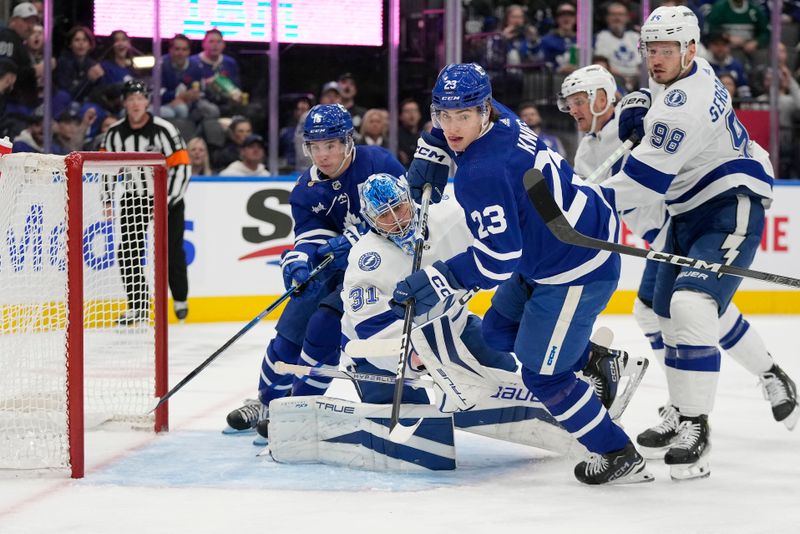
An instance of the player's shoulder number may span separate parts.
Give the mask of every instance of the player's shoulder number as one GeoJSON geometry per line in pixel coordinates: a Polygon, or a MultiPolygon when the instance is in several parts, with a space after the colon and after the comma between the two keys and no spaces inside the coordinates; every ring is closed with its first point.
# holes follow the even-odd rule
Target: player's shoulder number
{"type": "Polygon", "coordinates": [[[499,234],[505,231],[508,227],[504,209],[501,205],[496,204],[487,206],[481,211],[477,210],[473,210],[470,214],[471,219],[478,225],[478,237],[482,239],[487,237],[491,234],[499,234]]]}

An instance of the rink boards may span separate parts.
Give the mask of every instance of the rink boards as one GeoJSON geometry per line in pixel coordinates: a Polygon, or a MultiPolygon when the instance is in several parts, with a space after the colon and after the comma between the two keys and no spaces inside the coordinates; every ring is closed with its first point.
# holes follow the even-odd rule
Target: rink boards
{"type": "MultiPolygon", "coordinates": [[[[270,178],[193,177],[186,195],[186,223],[185,242],[189,271],[191,321],[235,321],[251,319],[284,291],[278,260],[282,251],[293,244],[292,223],[288,198],[297,177],[283,176],[270,178]]],[[[752,268],[792,276],[800,276],[800,218],[795,207],[800,205],[800,182],[785,181],[776,185],[774,203],[768,212],[762,244],[752,268]]],[[[800,313],[800,292],[758,281],[744,280],[735,300],[740,308],[747,313],[800,313]]],[[[625,257],[619,287],[607,309],[607,313],[630,314],[645,260],[625,257]]],[[[480,314],[488,307],[491,293],[486,292],[473,299],[471,307],[480,314]]],[[[622,236],[622,243],[634,246],[644,246],[642,242],[625,229],[622,236]]]]}

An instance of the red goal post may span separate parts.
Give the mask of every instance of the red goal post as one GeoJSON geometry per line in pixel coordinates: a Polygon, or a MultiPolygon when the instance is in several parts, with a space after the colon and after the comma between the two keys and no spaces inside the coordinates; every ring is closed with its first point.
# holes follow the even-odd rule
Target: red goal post
{"type": "Polygon", "coordinates": [[[74,479],[84,475],[84,432],[92,423],[110,421],[154,428],[156,432],[168,430],[167,404],[148,414],[167,389],[167,177],[164,155],[148,153],[74,152],[68,155],[13,154],[0,157],[0,236],[8,245],[0,250],[0,450],[0,468],[24,469],[69,468],[74,479]],[[125,315],[136,310],[135,321],[124,321],[125,315]]]}

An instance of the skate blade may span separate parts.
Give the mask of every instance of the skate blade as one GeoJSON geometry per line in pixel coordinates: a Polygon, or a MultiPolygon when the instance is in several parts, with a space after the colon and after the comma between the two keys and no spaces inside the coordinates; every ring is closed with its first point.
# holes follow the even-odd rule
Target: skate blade
{"type": "Polygon", "coordinates": [[[608,411],[611,418],[615,421],[621,417],[639,386],[649,365],[649,359],[641,357],[639,358],[628,357],[625,368],[621,373],[621,379],[627,378],[626,382],[622,391],[618,393],[608,411]]]}
{"type": "Polygon", "coordinates": [[[258,434],[257,434],[252,443],[255,446],[261,447],[265,447],[269,444],[268,438],[266,438],[258,434]]]}
{"type": "Polygon", "coordinates": [[[239,430],[235,429],[229,425],[225,425],[227,426],[222,430],[222,434],[227,435],[244,435],[251,434],[255,432],[255,428],[250,428],[243,430],[239,430]]]}
{"type": "Polygon", "coordinates": [[[800,405],[796,405],[794,410],[781,422],[786,426],[788,430],[792,431],[795,427],[800,419],[800,405]]]}
{"type": "Polygon", "coordinates": [[[670,466],[670,476],[673,481],[684,481],[696,479],[706,478],[710,476],[710,462],[706,459],[702,458],[693,464],[675,464],[670,466]]]}
{"type": "Polygon", "coordinates": [[[611,482],[611,484],[618,485],[651,482],[655,480],[654,475],[644,466],[639,470],[611,482]]]}

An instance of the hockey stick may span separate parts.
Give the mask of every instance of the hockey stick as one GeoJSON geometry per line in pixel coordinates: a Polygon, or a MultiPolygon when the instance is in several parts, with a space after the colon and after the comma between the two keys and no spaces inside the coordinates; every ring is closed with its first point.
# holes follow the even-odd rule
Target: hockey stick
{"type": "Polygon", "coordinates": [[[586,182],[593,183],[597,183],[600,176],[601,176],[629,150],[638,142],[638,137],[635,133],[625,141],[605,160],[590,174],[585,179],[586,182]]]}
{"type": "MultiPolygon", "coordinates": [[[[401,424],[399,420],[399,415],[405,378],[406,364],[409,357],[411,346],[411,331],[413,324],[415,305],[414,299],[410,299],[406,304],[403,328],[403,343],[397,368],[390,421],[389,440],[398,443],[404,443],[412,436],[423,419],[418,419],[416,423],[407,427],[401,424]]],[[[411,274],[417,273],[420,269],[425,238],[424,231],[427,226],[428,212],[432,190],[432,184],[425,184],[422,193],[418,234],[415,242],[411,274]]]]}
{"type": "MultiPolygon", "coordinates": [[[[392,355],[393,356],[400,354],[403,349],[403,337],[395,338],[371,339],[355,339],[347,342],[344,348],[344,352],[351,357],[362,358],[380,358],[392,355]]],[[[475,295],[479,289],[477,287],[468,291],[460,297],[455,305],[462,306],[466,305],[475,295]]]]}
{"type": "MultiPolygon", "coordinates": [[[[283,374],[293,374],[297,376],[312,376],[347,379],[353,381],[362,381],[378,383],[390,385],[394,385],[396,378],[390,375],[382,375],[378,374],[364,373],[319,367],[312,367],[287,363],[278,361],[275,365],[276,372],[283,374]]],[[[433,388],[434,384],[432,381],[413,378],[404,378],[404,385],[416,388],[433,388]]]]}
{"type": "Polygon", "coordinates": [[[288,290],[269,306],[256,316],[210,356],[198,366],[188,374],[165,395],[161,398],[155,406],[150,412],[150,414],[163,404],[173,395],[196,376],[230,346],[259,322],[273,311],[293,294],[304,287],[308,282],[314,278],[326,267],[333,261],[334,257],[331,253],[323,259],[318,266],[311,271],[308,278],[304,283],[292,288],[288,290]]]}
{"type": "Polygon", "coordinates": [[[555,201],[540,170],[533,168],[524,173],[523,182],[530,201],[552,233],[562,242],[583,247],[614,252],[621,254],[639,257],[684,267],[747,278],[757,279],[800,289],[800,279],[796,278],[701,260],[653,250],[647,250],[602,240],[583,235],[571,226],[555,201]]]}

